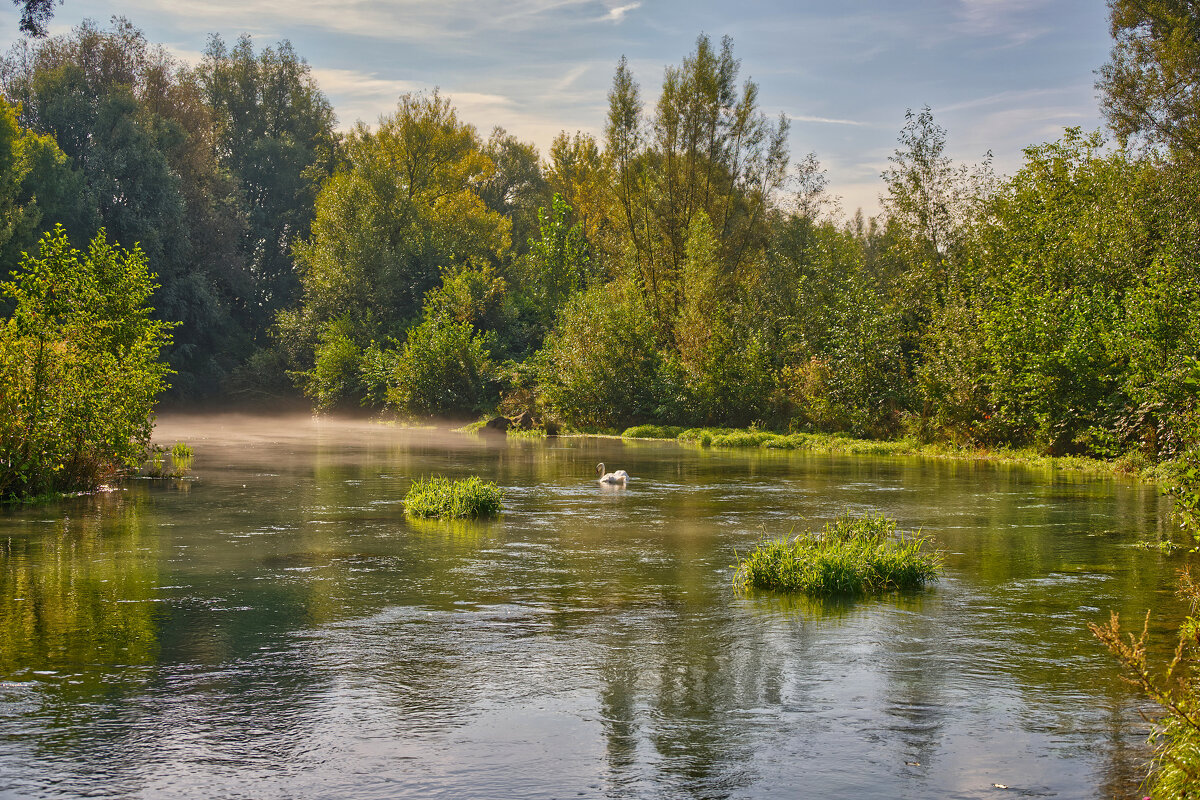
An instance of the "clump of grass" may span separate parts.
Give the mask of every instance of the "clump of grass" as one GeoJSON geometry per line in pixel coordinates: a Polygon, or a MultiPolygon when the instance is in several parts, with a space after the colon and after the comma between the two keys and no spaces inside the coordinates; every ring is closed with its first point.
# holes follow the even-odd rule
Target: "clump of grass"
{"type": "Polygon", "coordinates": [[[495,483],[483,481],[477,476],[455,481],[440,476],[415,480],[404,500],[405,512],[415,517],[470,518],[492,516],[498,514],[502,507],[502,492],[495,483]]]}
{"type": "Polygon", "coordinates": [[[822,533],[804,533],[797,536],[764,541],[744,559],[738,560],[734,583],[739,589],[756,588],[802,593],[812,596],[873,595],[901,589],[916,588],[936,579],[941,567],[941,555],[926,549],[929,539],[919,535],[897,535],[895,522],[881,515],[869,515],[859,518],[843,515],[825,527],[822,533]]]}

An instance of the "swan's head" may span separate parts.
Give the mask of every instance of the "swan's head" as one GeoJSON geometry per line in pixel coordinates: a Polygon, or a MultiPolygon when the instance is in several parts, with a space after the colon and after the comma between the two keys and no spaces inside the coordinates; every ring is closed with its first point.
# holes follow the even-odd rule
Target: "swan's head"
{"type": "Polygon", "coordinates": [[[605,466],[603,462],[597,464],[596,470],[597,474],[603,474],[605,471],[605,466]]]}

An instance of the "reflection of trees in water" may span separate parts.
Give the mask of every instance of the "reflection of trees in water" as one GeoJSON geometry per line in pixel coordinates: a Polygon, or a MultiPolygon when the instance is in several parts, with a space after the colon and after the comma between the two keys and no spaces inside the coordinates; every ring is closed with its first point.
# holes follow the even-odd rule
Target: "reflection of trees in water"
{"type": "Polygon", "coordinates": [[[70,793],[73,782],[85,786],[95,772],[134,771],[141,760],[138,738],[131,732],[142,712],[128,703],[142,692],[159,657],[160,610],[158,603],[160,541],[137,489],[125,493],[103,494],[66,501],[53,507],[19,512],[7,520],[10,532],[0,544],[0,680],[10,681],[4,705],[9,753],[4,760],[15,784],[29,788],[52,780],[56,791],[70,793]],[[47,516],[59,517],[51,525],[41,521],[47,516]]]}
{"type": "Polygon", "coordinates": [[[102,494],[69,501],[63,509],[23,512],[26,521],[0,543],[0,677],[28,679],[32,671],[73,673],[74,680],[57,682],[54,692],[67,714],[76,700],[113,688],[104,673],[113,665],[135,666],[153,664],[158,653],[156,607],[159,559],[158,539],[145,518],[145,509],[134,499],[121,494],[102,494]],[[45,514],[64,514],[50,525],[40,521],[45,514]]]}

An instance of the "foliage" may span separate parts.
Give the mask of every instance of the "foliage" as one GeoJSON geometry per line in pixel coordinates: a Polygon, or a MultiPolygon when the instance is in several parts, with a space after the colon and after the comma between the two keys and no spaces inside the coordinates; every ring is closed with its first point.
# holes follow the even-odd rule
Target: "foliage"
{"type": "Polygon", "coordinates": [[[1156,742],[1155,769],[1150,778],[1153,798],[1178,798],[1195,796],[1200,790],[1200,703],[1194,669],[1197,662],[1197,645],[1200,640],[1200,621],[1195,617],[1200,601],[1200,590],[1188,569],[1180,572],[1179,593],[1190,605],[1190,614],[1180,626],[1179,637],[1173,658],[1161,674],[1151,666],[1147,652],[1150,612],[1148,612],[1140,636],[1123,635],[1118,614],[1112,612],[1108,625],[1089,624],[1089,629],[1127,670],[1126,681],[1137,687],[1163,710],[1164,714],[1157,723],[1153,738],[1156,742]]]}
{"type": "Polygon", "coordinates": [[[404,503],[406,513],[417,517],[470,518],[495,516],[501,511],[503,493],[495,483],[482,481],[477,475],[454,481],[442,476],[434,476],[415,480],[405,498],[404,503]]]}
{"type": "Polygon", "coordinates": [[[622,432],[621,437],[626,438],[667,439],[671,440],[675,439],[685,430],[680,426],[665,426],[653,424],[644,424],[630,427],[622,432]]]}
{"type": "Polygon", "coordinates": [[[1139,135],[1152,145],[1162,145],[1200,157],[1200,7],[1189,0],[1109,0],[1111,30],[1114,41],[1110,62],[1101,69],[1098,87],[1103,93],[1103,107],[1110,124],[1122,142],[1139,135]]]}
{"type": "Polygon", "coordinates": [[[610,93],[606,148],[613,167],[619,212],[613,214],[646,294],[646,304],[660,336],[667,332],[682,306],[689,235],[693,221],[703,211],[717,233],[717,257],[721,273],[734,276],[754,260],[767,238],[766,222],[772,194],[786,179],[788,122],[783,116],[772,125],[758,107],[758,85],[747,80],[738,92],[737,79],[741,64],[733,55],[731,38],[725,37],[718,53],[708,36],[701,35],[681,66],[666,68],[661,93],[652,118],[644,121],[639,88],[623,58],[618,65],[610,93]]]}
{"type": "Polygon", "coordinates": [[[52,492],[90,490],[118,472],[138,465],[149,441],[153,406],[164,386],[169,369],[158,360],[160,349],[170,342],[168,324],[151,319],[147,303],[155,287],[144,256],[139,250],[125,251],[108,243],[102,231],[91,243],[86,254],[71,249],[66,234],[60,229],[43,236],[38,254],[26,258],[12,280],[2,285],[3,294],[14,302],[14,312],[0,330],[0,498],[12,499],[52,492]]]}
{"type": "Polygon", "coordinates": [[[538,355],[541,385],[547,402],[560,418],[574,426],[624,427],[631,423],[652,418],[661,403],[661,358],[654,342],[652,318],[636,292],[621,283],[590,288],[573,297],[563,309],[557,326],[538,355]]]}
{"type": "Polygon", "coordinates": [[[409,335],[395,365],[393,380],[386,393],[389,405],[403,412],[420,416],[448,415],[462,417],[478,413],[491,397],[492,365],[484,337],[477,333],[471,324],[435,316],[427,316],[409,335]]]}
{"type": "Polygon", "coordinates": [[[860,518],[844,515],[826,525],[823,534],[808,533],[763,542],[745,558],[738,560],[735,585],[741,589],[754,588],[803,593],[815,596],[844,595],[875,595],[897,590],[917,588],[936,579],[941,565],[941,555],[925,551],[929,540],[920,536],[895,536],[896,523],[879,515],[868,515],[860,518]]]}
{"type": "Polygon", "coordinates": [[[568,218],[572,211],[560,194],[555,193],[551,208],[539,208],[538,221],[539,238],[529,241],[529,251],[523,263],[521,297],[527,307],[535,330],[530,337],[533,344],[540,345],[547,331],[551,329],[558,313],[567,300],[586,286],[590,270],[590,253],[580,224],[569,225],[568,218]]]}
{"type": "Polygon", "coordinates": [[[304,294],[300,312],[280,317],[282,337],[301,343],[315,342],[315,334],[335,319],[345,320],[347,338],[360,349],[392,337],[400,340],[409,323],[420,314],[422,300],[447,267],[497,265],[509,247],[509,221],[486,207],[474,189],[494,172],[494,166],[483,152],[475,128],[460,121],[449,101],[435,92],[430,95],[404,95],[395,114],[383,118],[374,130],[360,123],[344,142],[345,165],[325,183],[317,199],[311,237],[294,248],[304,294]]]}
{"type": "Polygon", "coordinates": [[[273,323],[276,311],[293,303],[300,288],[292,262],[292,245],[309,237],[319,183],[331,174],[337,150],[336,120],[328,99],[318,87],[309,67],[286,40],[255,55],[250,36],[241,36],[230,49],[219,36],[213,34],[195,74],[210,114],[211,136],[220,166],[229,171],[238,188],[239,212],[246,219],[244,234],[237,244],[247,280],[237,299],[240,313],[246,317],[246,324],[257,334],[273,323]]]}
{"type": "Polygon", "coordinates": [[[160,46],[153,46],[125,19],[115,19],[108,30],[86,21],[68,35],[15,45],[0,67],[5,98],[19,105],[21,125],[55,140],[79,179],[56,170],[47,183],[57,208],[42,215],[37,227],[42,232],[61,222],[72,240],[90,239],[103,226],[109,240],[127,247],[137,246],[155,266],[160,286],[153,298],[156,318],[180,322],[166,357],[176,371],[175,394],[194,396],[213,392],[248,345],[245,331],[233,317],[231,298],[244,295],[245,270],[236,248],[244,226],[235,186],[216,162],[210,112],[195,77],[160,46]]]}

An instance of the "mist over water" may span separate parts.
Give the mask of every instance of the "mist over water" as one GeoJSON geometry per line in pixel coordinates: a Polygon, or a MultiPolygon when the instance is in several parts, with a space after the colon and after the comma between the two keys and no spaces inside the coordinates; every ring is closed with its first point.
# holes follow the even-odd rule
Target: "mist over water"
{"type": "MultiPolygon", "coordinates": [[[[0,797],[492,798],[616,797],[759,798],[810,796],[990,798],[1002,783],[1023,796],[1135,797],[1147,754],[1138,700],[1086,626],[1116,610],[1132,625],[1146,613],[1181,614],[1171,594],[1180,561],[1131,547],[1168,523],[1154,487],[1011,467],[927,460],[814,456],[787,452],[713,450],[610,439],[502,439],[330,419],[170,416],[159,419],[156,442],[188,441],[196,453],[190,481],[135,481],[119,492],[0,514],[0,797]],[[869,601],[819,601],[733,591],[731,564],[763,536],[817,526],[845,511],[877,510],[928,533],[947,554],[945,577],[930,590],[869,601]],[[497,521],[449,522],[406,520],[401,501],[413,478],[477,474],[504,487],[506,510],[497,521]],[[594,480],[597,461],[632,475],[628,488],[603,487],[594,480]]],[[[1155,618],[1151,629],[1165,646],[1178,619],[1155,618]]]]}

